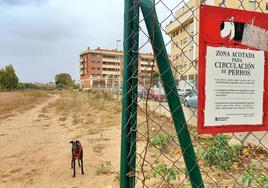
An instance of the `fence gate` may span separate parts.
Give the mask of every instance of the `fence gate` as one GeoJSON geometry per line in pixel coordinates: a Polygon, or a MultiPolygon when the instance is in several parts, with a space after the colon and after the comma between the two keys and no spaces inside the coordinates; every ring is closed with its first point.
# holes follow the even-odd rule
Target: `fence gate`
{"type": "Polygon", "coordinates": [[[197,135],[197,129],[197,88],[198,66],[199,16],[200,4],[205,4],[252,11],[264,12],[268,11],[268,3],[261,0],[256,1],[240,0],[233,1],[221,0],[192,1],[156,0],[125,0],[124,27],[124,59],[122,105],[121,161],[120,172],[120,188],[147,187],[257,187],[262,188],[268,187],[268,132],[233,133],[213,135],[197,135]],[[144,54],[152,50],[153,54],[144,54]],[[188,94],[192,97],[184,97],[188,94]]]}

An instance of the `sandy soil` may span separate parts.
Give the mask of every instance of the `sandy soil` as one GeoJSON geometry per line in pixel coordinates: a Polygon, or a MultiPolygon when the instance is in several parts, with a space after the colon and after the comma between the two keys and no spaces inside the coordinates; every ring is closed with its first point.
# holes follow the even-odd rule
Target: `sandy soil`
{"type": "Polygon", "coordinates": [[[91,132],[85,127],[78,124],[74,125],[74,120],[69,118],[61,119],[55,109],[46,110],[54,103],[62,98],[58,95],[54,95],[44,102],[24,112],[18,112],[11,117],[7,118],[0,122],[0,187],[86,187],[99,188],[111,186],[118,187],[118,182],[116,179],[119,165],[120,141],[120,135],[119,122],[112,125],[104,129],[100,129],[101,123],[101,114],[95,114],[95,123],[89,124],[91,132]],[[77,167],[77,176],[72,179],[72,170],[70,169],[71,149],[69,141],[75,139],[79,139],[83,145],[84,151],[84,164],[85,176],[81,175],[81,170],[77,167]],[[103,161],[109,161],[111,164],[111,173],[96,175],[97,166],[103,161]]]}
{"type": "MultiPolygon", "coordinates": [[[[5,117],[1,119],[1,110],[0,114],[0,188],[5,187],[67,187],[112,188],[119,187],[118,183],[120,151],[120,102],[107,93],[93,92],[89,93],[83,92],[59,92],[34,102],[32,99],[30,107],[24,108],[20,107],[14,108],[14,100],[10,99],[5,105],[12,105],[9,111],[5,110],[5,117]],[[80,140],[84,149],[84,162],[85,176],[81,175],[80,170],[77,166],[77,176],[72,179],[72,172],[70,168],[71,150],[70,140],[80,140]]],[[[177,139],[168,142],[168,147],[161,151],[158,146],[148,145],[146,157],[144,150],[147,130],[151,141],[155,135],[168,134],[176,138],[176,134],[171,119],[166,116],[164,107],[156,108],[155,102],[150,102],[149,105],[152,111],[149,110],[148,129],[143,109],[144,105],[140,104],[138,112],[137,155],[137,188],[142,186],[141,179],[146,178],[147,187],[191,187],[185,174],[184,163],[177,139]],[[153,174],[152,168],[156,168],[157,163],[165,164],[169,167],[174,166],[179,170],[175,180],[166,185],[163,176],[153,174]],[[142,162],[145,155],[146,161],[143,166],[144,174],[142,174],[142,162]]],[[[224,172],[213,166],[208,166],[203,159],[199,163],[207,187],[243,187],[242,176],[245,167],[244,163],[256,163],[263,172],[267,174],[268,154],[257,151],[257,147],[247,147],[241,151],[241,164],[233,164],[236,171],[224,172]]],[[[210,139],[196,135],[195,125],[190,128],[196,151],[201,147],[207,146],[210,139]]],[[[17,94],[13,96],[17,98],[17,94]]]]}

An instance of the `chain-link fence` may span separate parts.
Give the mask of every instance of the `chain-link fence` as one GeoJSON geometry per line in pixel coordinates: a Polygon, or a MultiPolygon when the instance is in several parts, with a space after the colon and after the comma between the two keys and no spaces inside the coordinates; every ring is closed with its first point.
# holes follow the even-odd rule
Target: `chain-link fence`
{"type": "Polygon", "coordinates": [[[149,0],[125,0],[124,71],[123,94],[121,166],[121,187],[229,187],[256,187],[263,188],[268,187],[268,132],[231,133],[214,135],[197,135],[197,94],[199,31],[199,16],[200,4],[206,4],[236,9],[263,12],[268,12],[268,1],[259,0],[255,1],[241,0],[229,1],[225,0],[189,1],[157,0],[153,2],[149,0]],[[154,52],[154,61],[150,62],[146,68],[137,70],[139,52],[154,52]],[[191,139],[188,141],[188,131],[191,139]],[[140,15],[139,8],[141,8],[142,15],[140,15]],[[149,8],[152,2],[153,8],[149,8]],[[154,68],[157,63],[158,69],[154,68]],[[191,150],[193,146],[195,153],[191,150]],[[162,41],[160,35],[164,37],[162,41]],[[165,46],[161,46],[164,41],[165,46]]]}

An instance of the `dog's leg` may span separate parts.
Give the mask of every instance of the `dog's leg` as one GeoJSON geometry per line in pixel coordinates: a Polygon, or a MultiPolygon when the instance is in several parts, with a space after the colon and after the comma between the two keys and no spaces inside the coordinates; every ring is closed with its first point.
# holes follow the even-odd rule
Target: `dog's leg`
{"type": "Polygon", "coordinates": [[[82,159],[78,159],[78,163],[79,167],[81,167],[80,160],[82,159]]]}
{"type": "Polygon", "coordinates": [[[75,159],[74,157],[73,164],[73,176],[74,178],[76,174],[75,163],[75,159]]]}
{"type": "Polygon", "coordinates": [[[82,175],[84,175],[83,164],[83,158],[81,158],[81,171],[82,175]]]}
{"type": "Polygon", "coordinates": [[[73,157],[71,160],[71,169],[73,169],[73,157]]]}

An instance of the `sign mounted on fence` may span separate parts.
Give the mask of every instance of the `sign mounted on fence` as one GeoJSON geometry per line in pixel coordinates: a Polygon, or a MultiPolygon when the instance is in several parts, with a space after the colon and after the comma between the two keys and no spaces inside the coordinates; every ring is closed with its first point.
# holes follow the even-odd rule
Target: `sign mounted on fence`
{"type": "Polygon", "coordinates": [[[268,50],[268,14],[246,11],[204,5],[200,7],[199,65],[198,92],[198,133],[205,133],[245,132],[253,131],[261,131],[268,130],[268,74],[267,70],[268,50]]]}

